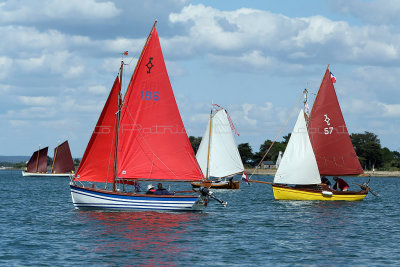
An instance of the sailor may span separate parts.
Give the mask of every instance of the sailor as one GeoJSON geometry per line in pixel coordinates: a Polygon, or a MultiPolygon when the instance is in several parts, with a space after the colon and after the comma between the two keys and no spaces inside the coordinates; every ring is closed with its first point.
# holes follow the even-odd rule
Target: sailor
{"type": "Polygon", "coordinates": [[[147,187],[147,191],[146,194],[154,194],[155,190],[156,191],[153,185],[151,184],[150,183],[147,187]]]}
{"type": "Polygon", "coordinates": [[[349,185],[344,180],[340,178],[335,176],[334,178],[333,176],[333,180],[336,182],[334,186],[333,187],[334,191],[335,190],[347,191],[349,187],[349,185]]]}
{"type": "Polygon", "coordinates": [[[330,189],[331,183],[328,178],[327,178],[324,176],[322,176],[321,179],[321,183],[326,184],[330,189]]]}
{"type": "Polygon", "coordinates": [[[157,186],[157,190],[155,190],[154,194],[157,195],[172,195],[168,190],[163,188],[162,183],[158,183],[157,186]]]}

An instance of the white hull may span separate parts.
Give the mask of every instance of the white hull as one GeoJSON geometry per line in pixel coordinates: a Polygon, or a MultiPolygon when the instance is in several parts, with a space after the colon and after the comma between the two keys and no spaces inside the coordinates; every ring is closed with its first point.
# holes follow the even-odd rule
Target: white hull
{"type": "Polygon", "coordinates": [[[113,192],[88,188],[84,188],[79,186],[70,185],[72,200],[76,209],[89,209],[112,210],[146,210],[169,211],[192,211],[201,210],[204,206],[204,202],[202,198],[198,196],[186,196],[164,195],[163,196],[155,195],[132,194],[113,192]]]}
{"type": "Polygon", "coordinates": [[[22,171],[22,174],[25,178],[25,176],[29,176],[44,177],[42,176],[51,177],[69,177],[74,174],[68,173],[33,173],[22,171]]]}

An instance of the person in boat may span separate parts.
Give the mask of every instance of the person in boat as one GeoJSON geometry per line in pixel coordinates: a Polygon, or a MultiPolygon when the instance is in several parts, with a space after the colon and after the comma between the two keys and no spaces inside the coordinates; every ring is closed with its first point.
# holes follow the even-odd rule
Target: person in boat
{"type": "Polygon", "coordinates": [[[146,194],[154,194],[156,190],[155,189],[153,185],[151,184],[150,183],[147,187],[147,191],[146,194]]]}
{"type": "Polygon", "coordinates": [[[157,190],[155,190],[154,194],[157,195],[172,195],[172,193],[170,193],[167,189],[163,188],[163,187],[162,183],[158,183],[157,186],[157,190]]]}
{"type": "Polygon", "coordinates": [[[349,185],[344,180],[340,178],[335,176],[334,178],[333,176],[333,180],[336,182],[334,186],[333,187],[334,191],[335,190],[347,191],[349,187],[349,185]]]}
{"type": "Polygon", "coordinates": [[[331,183],[328,178],[327,178],[324,176],[322,176],[321,179],[321,183],[327,185],[330,189],[331,183]]]}

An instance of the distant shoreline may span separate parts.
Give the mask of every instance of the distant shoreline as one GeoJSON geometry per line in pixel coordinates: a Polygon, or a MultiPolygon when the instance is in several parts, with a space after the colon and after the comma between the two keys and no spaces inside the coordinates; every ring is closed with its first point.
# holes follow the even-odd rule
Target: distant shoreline
{"type": "MultiPolygon", "coordinates": [[[[400,171],[364,171],[366,172],[362,175],[359,175],[359,177],[400,177],[400,171]]],[[[246,168],[245,170],[248,175],[253,175],[251,174],[258,175],[269,175],[274,176],[276,172],[276,169],[262,169],[246,168]]]]}

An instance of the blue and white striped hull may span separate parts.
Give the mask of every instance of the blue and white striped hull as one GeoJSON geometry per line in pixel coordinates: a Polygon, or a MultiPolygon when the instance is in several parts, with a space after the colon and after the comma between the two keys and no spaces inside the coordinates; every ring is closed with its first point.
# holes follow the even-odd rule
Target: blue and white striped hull
{"type": "Polygon", "coordinates": [[[139,194],[135,195],[129,194],[81,187],[74,185],[70,185],[72,201],[76,209],[116,210],[121,210],[125,211],[130,210],[145,210],[168,211],[192,211],[201,210],[204,206],[203,200],[198,196],[185,196],[165,195],[161,196],[155,195],[145,195],[139,194]]]}

